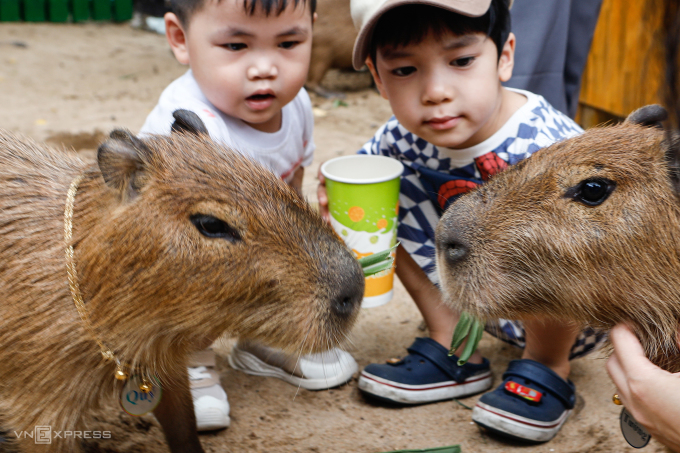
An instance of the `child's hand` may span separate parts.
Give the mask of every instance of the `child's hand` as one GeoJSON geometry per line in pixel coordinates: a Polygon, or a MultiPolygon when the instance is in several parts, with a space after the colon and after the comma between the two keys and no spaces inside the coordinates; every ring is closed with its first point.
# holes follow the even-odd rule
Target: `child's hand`
{"type": "Polygon", "coordinates": [[[330,219],[328,207],[328,200],[325,182],[325,178],[320,170],[321,166],[319,167],[318,176],[319,184],[317,190],[317,195],[319,206],[319,211],[323,219],[330,224],[330,219]]]}
{"type": "Polygon", "coordinates": [[[675,451],[680,451],[680,373],[672,374],[656,366],[647,359],[639,341],[633,332],[625,325],[618,325],[611,330],[610,337],[615,351],[607,363],[607,370],[618,390],[618,394],[624,405],[637,421],[648,429],[654,438],[675,451]]]}

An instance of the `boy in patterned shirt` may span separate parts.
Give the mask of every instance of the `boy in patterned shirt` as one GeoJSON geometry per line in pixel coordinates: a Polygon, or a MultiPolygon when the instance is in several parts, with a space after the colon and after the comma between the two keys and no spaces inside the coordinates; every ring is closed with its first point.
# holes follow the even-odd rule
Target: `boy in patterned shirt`
{"type": "MultiPolygon", "coordinates": [[[[435,266],[434,231],[440,216],[459,195],[473,189],[497,173],[544,147],[583,132],[570,118],[551,107],[543,97],[526,91],[505,88],[500,84],[511,78],[516,37],[510,32],[509,0],[351,0],[352,17],[359,31],[354,50],[354,68],[367,64],[382,97],[389,100],[394,115],[359,152],[398,158],[405,165],[401,186],[396,272],[423,316],[431,337],[415,339],[404,358],[367,366],[360,375],[359,388],[369,396],[402,404],[420,404],[467,396],[491,388],[492,378],[489,363],[477,350],[466,365],[457,366],[457,357],[446,355],[459,314],[443,304],[435,266]]],[[[571,359],[586,354],[599,344],[604,336],[552,318],[523,321],[498,320],[487,325],[487,331],[500,338],[524,348],[522,359],[511,362],[499,388],[482,396],[473,412],[473,420],[480,425],[509,437],[544,442],[555,436],[570,413],[575,401],[574,384],[568,380],[571,359]]],[[[326,215],[327,199],[323,179],[319,191],[319,202],[326,215]]]]}

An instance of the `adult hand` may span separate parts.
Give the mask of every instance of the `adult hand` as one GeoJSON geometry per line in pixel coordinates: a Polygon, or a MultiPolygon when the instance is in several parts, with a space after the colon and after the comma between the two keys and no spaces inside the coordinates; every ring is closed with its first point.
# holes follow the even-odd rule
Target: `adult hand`
{"type": "Polygon", "coordinates": [[[634,418],[648,430],[655,439],[675,451],[680,453],[680,373],[673,374],[661,369],[648,360],[638,339],[627,325],[619,324],[612,329],[610,336],[615,351],[607,363],[607,370],[618,390],[619,396],[627,410],[632,414],[634,418]]]}
{"type": "Polygon", "coordinates": [[[330,224],[330,219],[328,207],[328,199],[326,187],[325,182],[325,178],[321,171],[321,166],[319,166],[318,176],[319,184],[317,190],[317,197],[319,205],[319,211],[323,219],[330,224]]]}

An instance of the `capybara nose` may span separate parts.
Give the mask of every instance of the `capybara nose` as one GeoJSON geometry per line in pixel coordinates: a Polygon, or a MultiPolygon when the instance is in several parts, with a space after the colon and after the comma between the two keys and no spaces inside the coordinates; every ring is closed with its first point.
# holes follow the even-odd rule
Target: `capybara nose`
{"type": "Polygon", "coordinates": [[[351,286],[343,288],[336,297],[331,300],[331,308],[336,315],[342,318],[350,318],[360,306],[363,296],[363,285],[351,285],[351,286]]]}
{"type": "Polygon", "coordinates": [[[465,259],[468,254],[469,248],[468,244],[465,241],[455,230],[439,230],[438,233],[436,243],[438,254],[442,255],[450,267],[465,259]]]}

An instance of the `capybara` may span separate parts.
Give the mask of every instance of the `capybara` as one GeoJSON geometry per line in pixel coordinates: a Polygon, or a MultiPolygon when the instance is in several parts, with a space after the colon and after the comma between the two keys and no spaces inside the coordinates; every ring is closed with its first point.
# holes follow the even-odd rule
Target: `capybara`
{"type": "Polygon", "coordinates": [[[350,0],[317,0],[317,10],[318,18],[314,24],[310,67],[306,85],[308,89],[324,97],[332,97],[340,95],[321,86],[321,82],[328,70],[332,68],[352,70],[352,54],[355,38],[358,33],[353,24],[350,12],[350,0]]]}
{"type": "Polygon", "coordinates": [[[343,339],[357,316],[363,292],[363,272],[344,244],[295,191],[269,171],[243,155],[213,143],[196,125],[178,118],[173,136],[139,138],[118,129],[98,149],[97,163],[86,164],[74,154],[49,148],[6,132],[0,133],[0,284],[4,295],[0,310],[0,417],[5,431],[21,451],[78,452],[78,441],[62,433],[85,429],[84,416],[106,398],[119,398],[123,381],[115,380],[116,362],[103,360],[98,342],[111,351],[130,373],[159,378],[164,393],[155,412],[172,452],[200,452],[186,367],[187,354],[226,332],[292,351],[312,352],[327,349],[343,339]],[[53,433],[62,432],[47,445],[38,445],[33,438],[18,438],[12,433],[33,432],[36,426],[49,426],[53,433]],[[79,289],[70,290],[65,246],[72,245],[79,289]],[[74,195],[72,220],[65,212],[69,187],[74,195]],[[81,319],[74,295],[81,293],[86,320],[81,319]],[[72,221],[72,239],[65,245],[65,221],[72,221]],[[82,176],[75,192],[71,182],[82,176]]]}
{"type": "Polygon", "coordinates": [[[503,318],[515,319],[538,315],[575,320],[594,327],[608,329],[620,322],[627,322],[634,328],[650,360],[668,371],[680,372],[680,354],[678,332],[680,317],[680,141],[677,131],[680,109],[678,71],[680,28],[680,1],[668,0],[655,6],[663,6],[666,59],[666,102],[673,120],[665,132],[662,126],[668,115],[665,109],[657,105],[644,107],[630,114],[623,124],[589,129],[582,135],[550,146],[496,176],[487,184],[455,201],[442,217],[436,231],[437,263],[444,293],[449,304],[484,319],[503,318]]]}
{"type": "Polygon", "coordinates": [[[648,126],[663,117],[664,109],[651,106],[633,113],[623,125],[590,129],[580,136],[550,146],[496,176],[486,184],[455,201],[442,217],[436,231],[437,263],[445,297],[451,305],[484,319],[515,319],[542,314],[579,321],[592,326],[607,329],[622,321],[632,322],[652,362],[672,371],[680,371],[680,355],[676,335],[680,318],[680,204],[672,178],[677,170],[669,168],[667,153],[669,145],[663,130],[648,126]]]}

